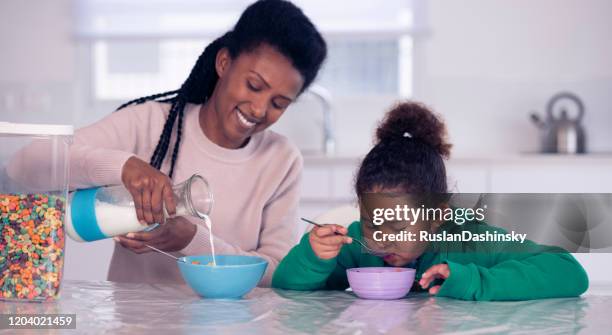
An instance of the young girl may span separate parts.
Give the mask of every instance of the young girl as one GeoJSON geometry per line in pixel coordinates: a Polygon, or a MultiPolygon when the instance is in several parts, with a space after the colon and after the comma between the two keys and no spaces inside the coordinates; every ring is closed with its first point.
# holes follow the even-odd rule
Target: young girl
{"type": "MultiPolygon", "coordinates": [[[[523,243],[515,242],[428,242],[420,241],[377,245],[372,241],[373,233],[378,230],[397,232],[393,222],[375,226],[363,203],[375,194],[447,194],[446,172],[443,159],[448,157],[450,146],[445,140],[445,125],[424,106],[416,103],[401,103],[390,111],[377,130],[377,143],[364,159],[356,177],[356,188],[361,210],[361,221],[353,222],[347,229],[338,225],[328,225],[312,228],[280,263],[274,275],[272,285],[278,288],[301,290],[334,289],[344,290],[348,287],[346,268],[380,266],[415,267],[418,285],[433,295],[469,300],[516,300],[578,296],[588,288],[588,279],[581,265],[563,249],[539,245],[527,240],[523,243]],[[380,257],[363,252],[359,244],[351,242],[353,238],[360,239],[376,250],[383,249],[387,255],[380,257]]],[[[418,222],[407,229],[425,230],[432,233],[455,233],[467,230],[473,233],[505,233],[502,229],[473,221],[459,225],[440,221],[418,222]]],[[[446,203],[438,203],[438,208],[445,207],[446,203]]],[[[387,203],[389,209],[395,203],[387,203]]]]}
{"type": "MultiPolygon", "coordinates": [[[[265,258],[270,263],[261,284],[269,285],[275,267],[292,246],[297,226],[296,210],[298,202],[302,160],[299,150],[286,138],[267,129],[279,119],[287,108],[314,80],[327,54],[326,43],[316,28],[300,9],[287,0],[260,0],[247,7],[233,28],[206,47],[183,84],[176,90],[140,98],[126,103],[102,120],[76,132],[70,154],[70,188],[123,184],[132,194],[138,217],[144,225],[164,221],[163,206],[172,214],[174,210],[171,187],[195,174],[202,174],[209,182],[216,198],[211,215],[216,252],[223,254],[250,254],[265,258]]],[[[132,233],[117,238],[108,276],[109,280],[122,282],[183,283],[179,270],[165,256],[151,252],[147,244],[178,255],[210,254],[209,231],[194,219],[171,219],[151,232],[132,233]]],[[[35,155],[24,153],[28,166],[44,168],[51,161],[44,158],[44,149],[35,155]]],[[[13,176],[27,181],[29,175],[23,166],[13,166],[13,176]]]]}

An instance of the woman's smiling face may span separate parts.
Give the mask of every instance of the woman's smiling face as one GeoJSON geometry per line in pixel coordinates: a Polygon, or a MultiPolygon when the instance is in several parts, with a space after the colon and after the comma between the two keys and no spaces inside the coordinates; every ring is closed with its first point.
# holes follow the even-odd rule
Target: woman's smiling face
{"type": "Polygon", "coordinates": [[[268,44],[262,44],[251,51],[245,52],[232,59],[227,49],[223,49],[218,53],[216,61],[216,68],[219,78],[212,97],[211,106],[207,107],[207,112],[215,115],[207,115],[200,121],[206,133],[214,142],[223,147],[230,148],[238,148],[244,145],[250,136],[267,128],[276,122],[287,108],[298,96],[302,88],[304,81],[299,71],[295,68],[290,60],[268,44]]]}

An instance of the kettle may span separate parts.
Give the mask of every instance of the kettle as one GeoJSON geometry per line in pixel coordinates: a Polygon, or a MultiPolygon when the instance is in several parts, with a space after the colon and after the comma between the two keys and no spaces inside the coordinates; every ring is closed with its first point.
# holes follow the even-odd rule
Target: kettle
{"type": "Polygon", "coordinates": [[[546,153],[575,154],[586,153],[586,134],[584,129],[580,123],[584,115],[585,111],[584,105],[580,99],[574,94],[569,92],[562,92],[554,95],[547,104],[547,109],[546,120],[542,121],[540,117],[535,113],[531,113],[531,119],[541,131],[541,152],[546,153]],[[574,118],[570,118],[566,108],[556,108],[558,103],[563,100],[569,100],[576,106],[578,114],[574,118]]]}

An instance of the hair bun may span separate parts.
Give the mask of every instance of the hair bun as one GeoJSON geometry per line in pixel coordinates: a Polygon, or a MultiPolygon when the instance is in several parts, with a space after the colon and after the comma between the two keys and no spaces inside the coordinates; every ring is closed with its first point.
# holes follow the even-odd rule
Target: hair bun
{"type": "Polygon", "coordinates": [[[423,104],[408,101],[399,103],[392,108],[385,116],[379,125],[376,131],[377,143],[402,140],[406,141],[415,140],[421,141],[431,147],[440,155],[445,158],[449,158],[451,145],[447,141],[447,134],[446,127],[439,117],[430,110],[423,104]]]}

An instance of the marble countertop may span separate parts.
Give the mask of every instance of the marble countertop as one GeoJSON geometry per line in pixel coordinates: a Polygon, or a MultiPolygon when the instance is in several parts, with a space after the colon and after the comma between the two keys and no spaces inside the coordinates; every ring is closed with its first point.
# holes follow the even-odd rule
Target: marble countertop
{"type": "MultiPolygon", "coordinates": [[[[1,314],[64,313],[76,313],[76,334],[189,334],[193,333],[270,334],[318,333],[323,334],[374,334],[379,333],[402,334],[447,334],[532,333],[537,334],[562,333],[599,334],[610,333],[612,320],[609,316],[612,309],[612,285],[592,285],[590,290],[580,298],[552,299],[511,302],[475,302],[431,297],[424,293],[410,294],[404,299],[388,301],[362,300],[350,292],[334,291],[301,292],[257,288],[240,300],[210,300],[198,298],[187,286],[116,283],[105,281],[68,281],[63,282],[61,296],[58,301],[49,303],[25,303],[5,302],[0,305],[1,314]]],[[[2,334],[62,333],[75,334],[74,330],[47,330],[34,332],[30,330],[0,330],[2,334]]]]}

